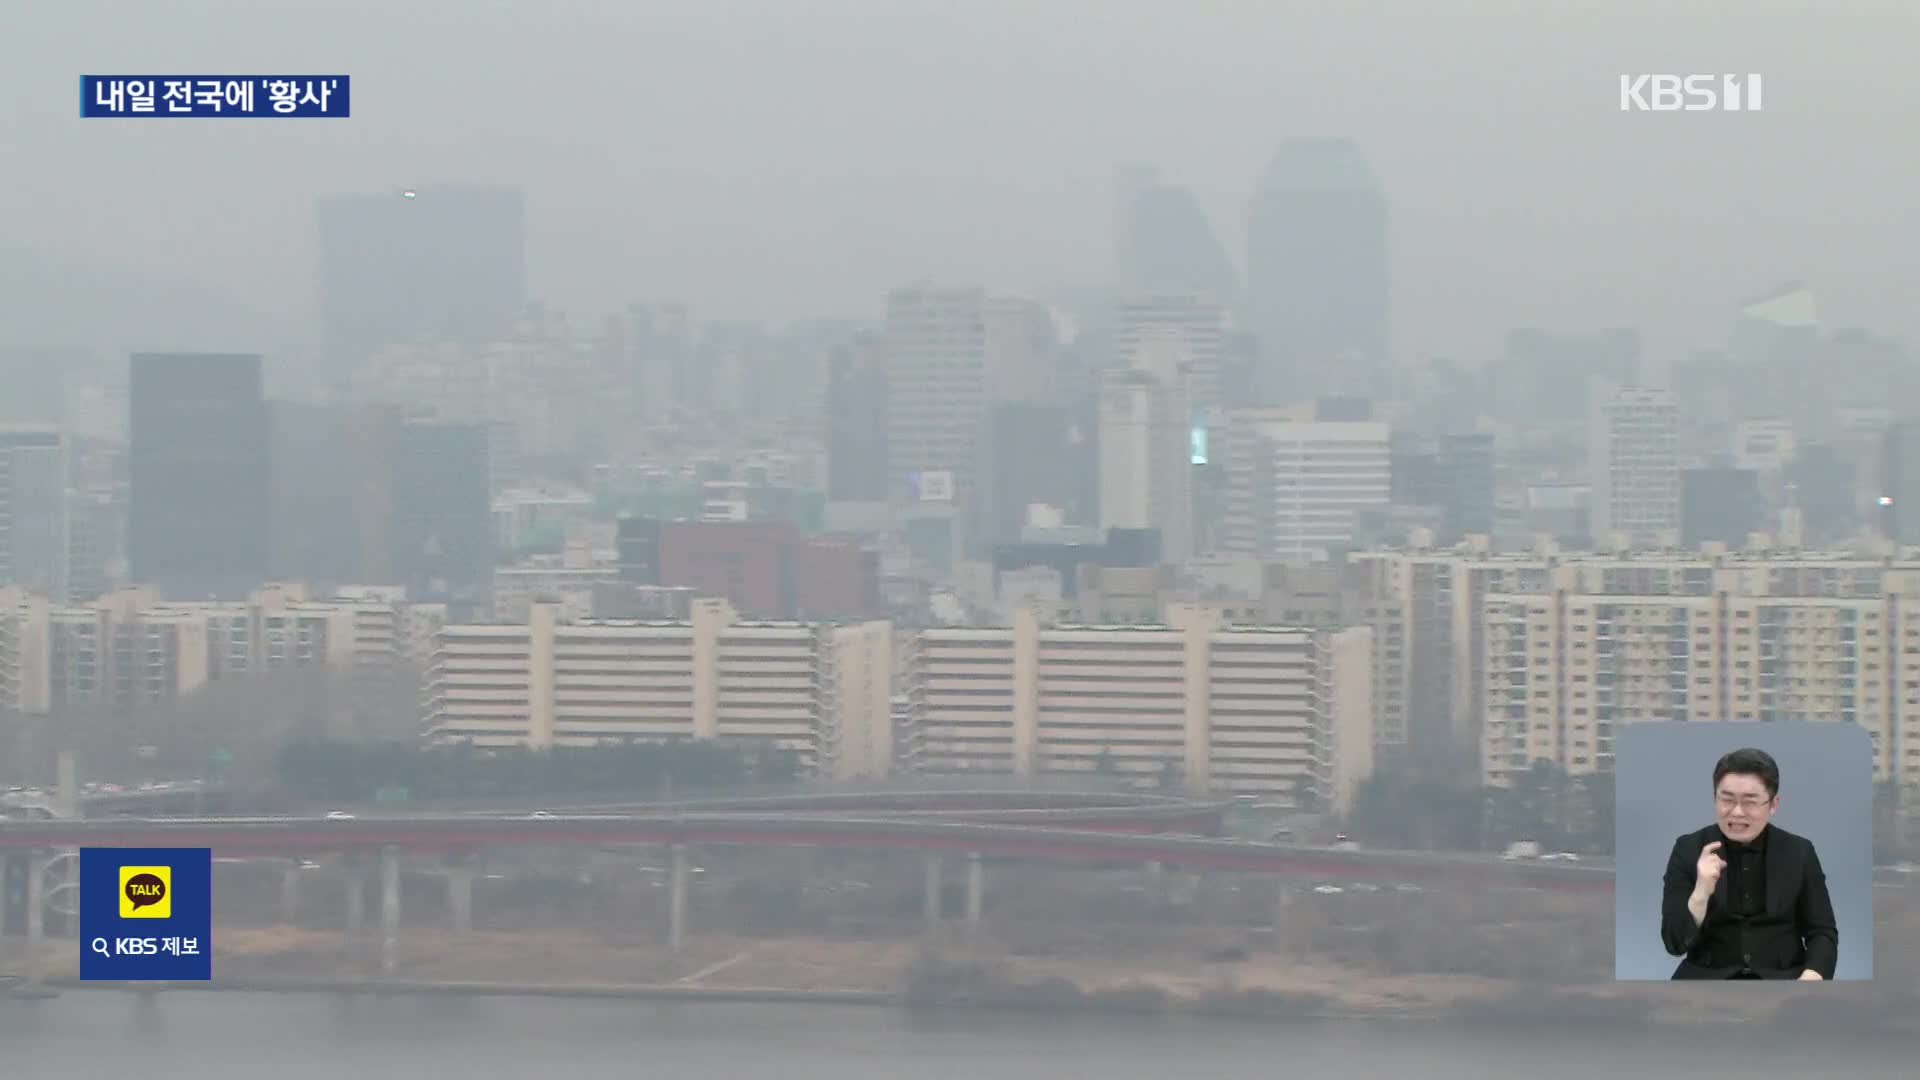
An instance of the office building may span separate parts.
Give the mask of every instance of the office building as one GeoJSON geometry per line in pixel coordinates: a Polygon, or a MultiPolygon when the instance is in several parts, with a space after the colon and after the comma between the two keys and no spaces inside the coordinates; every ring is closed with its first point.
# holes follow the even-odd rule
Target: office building
{"type": "Polygon", "coordinates": [[[1179,564],[1192,554],[1194,518],[1187,371],[1177,370],[1164,377],[1140,368],[1112,369],[1101,376],[1100,446],[1100,523],[1103,529],[1146,529],[1158,531],[1165,560],[1179,564]]]}
{"type": "Polygon", "coordinates": [[[889,498],[887,358],[883,344],[868,335],[833,350],[829,360],[827,411],[828,498],[833,501],[883,503],[889,498]]]}
{"type": "Polygon", "coordinates": [[[1890,538],[1902,545],[1920,543],[1920,423],[1904,421],[1890,425],[1883,436],[1880,466],[1881,490],[1877,498],[1881,511],[1881,527],[1890,538]]]}
{"type": "Polygon", "coordinates": [[[237,599],[269,578],[271,546],[271,448],[259,355],[140,353],[131,357],[128,550],[133,580],[160,587],[169,599],[237,599]]]}
{"type": "Polygon", "coordinates": [[[1352,141],[1339,138],[1294,138],[1281,144],[1260,181],[1249,206],[1245,306],[1251,331],[1259,337],[1263,363],[1260,404],[1287,404],[1337,392],[1382,397],[1390,383],[1388,202],[1364,155],[1352,141]]]}
{"type": "Polygon", "coordinates": [[[1682,515],[1681,544],[1696,551],[1703,543],[1714,542],[1736,547],[1744,546],[1751,534],[1768,531],[1766,499],[1761,492],[1756,471],[1730,466],[1713,466],[1682,471],[1682,515]]]}
{"type": "Polygon", "coordinates": [[[1029,403],[1003,403],[993,406],[987,415],[974,533],[987,545],[1018,542],[1035,506],[1047,507],[1068,521],[1085,521],[1093,514],[1095,503],[1084,490],[1083,474],[1095,443],[1081,430],[1075,409],[1064,405],[1029,403]]]}
{"type": "Polygon", "coordinates": [[[70,470],[66,439],[57,428],[37,426],[0,426],[0,586],[18,586],[64,603],[70,587],[70,519],[68,497],[70,470]]]}
{"type": "Polygon", "coordinates": [[[894,499],[965,502],[971,493],[978,453],[976,443],[988,396],[985,292],[979,288],[921,284],[896,289],[888,295],[885,330],[889,488],[894,499]],[[943,501],[929,494],[929,482],[947,497],[943,501]]]}
{"type": "Polygon", "coordinates": [[[1392,493],[1390,430],[1386,423],[1300,420],[1289,409],[1232,410],[1228,415],[1226,468],[1227,506],[1223,528],[1223,550],[1266,558],[1320,558],[1352,544],[1360,514],[1389,506],[1392,493]]]}
{"type": "Polygon", "coordinates": [[[1116,303],[1113,328],[1114,366],[1155,368],[1169,362],[1187,367],[1190,382],[1189,401],[1196,427],[1210,427],[1225,404],[1222,380],[1232,322],[1227,307],[1203,296],[1190,294],[1127,294],[1116,303]]]}
{"type": "Polygon", "coordinates": [[[1121,172],[1119,190],[1121,219],[1117,224],[1117,239],[1120,250],[1114,283],[1124,292],[1187,294],[1206,296],[1223,305],[1235,302],[1240,294],[1239,274],[1190,188],[1160,183],[1152,171],[1121,172]]]}
{"type": "Polygon", "coordinates": [[[1627,386],[1612,388],[1595,398],[1588,428],[1592,526],[1595,543],[1608,550],[1619,546],[1669,548],[1679,544],[1681,525],[1681,489],[1679,451],[1679,411],[1671,393],[1663,389],[1627,386]]]}
{"type": "Polygon", "coordinates": [[[375,583],[403,585],[413,600],[450,603],[483,611],[494,562],[492,508],[488,440],[484,426],[412,420],[398,430],[398,450],[392,465],[390,573],[375,583]]]}

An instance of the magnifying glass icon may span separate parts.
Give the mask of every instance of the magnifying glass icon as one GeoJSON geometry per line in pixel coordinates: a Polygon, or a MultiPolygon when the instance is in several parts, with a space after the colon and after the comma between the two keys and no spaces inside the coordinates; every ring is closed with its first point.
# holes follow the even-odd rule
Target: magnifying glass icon
{"type": "Polygon", "coordinates": [[[91,950],[95,953],[102,956],[110,956],[107,940],[103,937],[95,937],[90,944],[91,950]]]}

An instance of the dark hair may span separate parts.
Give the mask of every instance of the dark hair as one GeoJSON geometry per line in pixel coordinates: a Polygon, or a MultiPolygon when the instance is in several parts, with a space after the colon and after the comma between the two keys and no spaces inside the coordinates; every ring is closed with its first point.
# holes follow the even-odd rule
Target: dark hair
{"type": "Polygon", "coordinates": [[[1742,748],[1727,753],[1718,760],[1713,773],[1713,786],[1716,791],[1721,780],[1729,774],[1751,775],[1759,778],[1766,788],[1770,798],[1779,795],[1780,771],[1775,759],[1765,751],[1755,748],[1742,748]]]}

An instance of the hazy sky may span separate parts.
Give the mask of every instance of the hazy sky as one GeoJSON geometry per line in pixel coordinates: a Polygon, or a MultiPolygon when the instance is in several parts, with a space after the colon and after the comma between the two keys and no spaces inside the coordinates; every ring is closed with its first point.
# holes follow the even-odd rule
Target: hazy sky
{"type": "Polygon", "coordinates": [[[1644,324],[1662,353],[1722,338],[1733,301],[1791,277],[1810,281],[1831,324],[1867,324],[1920,340],[1920,210],[1920,71],[1912,63],[1920,0],[969,0],[333,0],[321,4],[257,0],[0,0],[0,245],[189,276],[258,301],[308,335],[313,321],[314,196],[467,179],[522,183],[529,194],[531,282],[537,296],[591,314],[633,298],[684,298],[714,317],[875,316],[887,286],[924,273],[1009,289],[1102,278],[1110,266],[1110,175],[1119,160],[1150,160],[1195,189],[1236,261],[1243,261],[1246,198],[1277,142],[1292,134],[1346,134],[1360,140],[1393,200],[1396,342],[1401,360],[1443,352],[1479,360],[1508,325],[1644,324]],[[347,73],[354,78],[354,116],[348,121],[79,120],[79,73],[347,73]],[[1616,76],[1641,71],[1763,73],[1765,113],[1619,113],[1616,76]]]}

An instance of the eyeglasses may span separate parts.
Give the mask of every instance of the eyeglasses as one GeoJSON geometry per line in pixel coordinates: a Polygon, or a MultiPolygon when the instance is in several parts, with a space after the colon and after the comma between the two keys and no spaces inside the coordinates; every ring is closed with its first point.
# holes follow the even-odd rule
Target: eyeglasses
{"type": "Polygon", "coordinates": [[[1729,794],[1721,793],[1716,796],[1716,802],[1721,809],[1731,809],[1737,806],[1749,812],[1755,812],[1764,808],[1772,801],[1769,797],[1747,796],[1735,797],[1729,794]]]}

